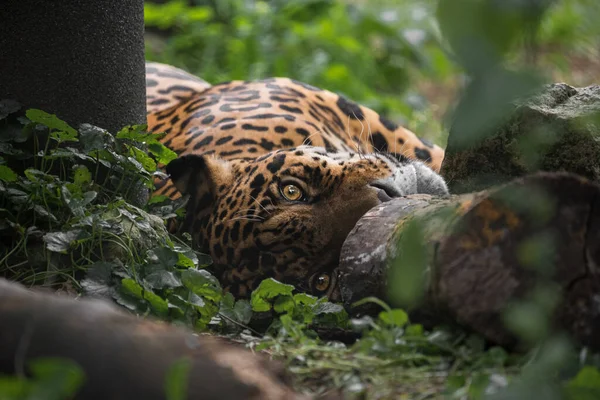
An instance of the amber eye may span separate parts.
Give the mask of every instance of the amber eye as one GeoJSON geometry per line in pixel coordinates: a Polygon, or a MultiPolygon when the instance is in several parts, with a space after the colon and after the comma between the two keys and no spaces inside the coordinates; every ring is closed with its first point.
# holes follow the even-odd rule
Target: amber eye
{"type": "Polygon", "coordinates": [[[285,184],[287,185],[283,186],[281,190],[282,194],[287,200],[292,201],[297,201],[301,199],[303,197],[303,193],[301,189],[297,186],[293,184],[285,184]]]}
{"type": "Polygon", "coordinates": [[[326,291],[329,287],[330,283],[330,279],[329,275],[325,274],[320,274],[322,275],[317,276],[314,286],[317,291],[322,292],[326,291]]]}

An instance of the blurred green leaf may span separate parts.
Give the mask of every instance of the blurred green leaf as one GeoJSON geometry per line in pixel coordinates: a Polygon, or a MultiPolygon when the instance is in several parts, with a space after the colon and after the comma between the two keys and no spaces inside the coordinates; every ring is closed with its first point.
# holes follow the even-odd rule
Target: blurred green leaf
{"type": "Polygon", "coordinates": [[[251,303],[253,311],[262,312],[271,310],[274,301],[281,297],[282,299],[276,305],[276,311],[280,312],[293,308],[293,302],[292,293],[295,288],[291,285],[284,284],[272,278],[269,278],[262,281],[256,289],[251,293],[251,303]]]}

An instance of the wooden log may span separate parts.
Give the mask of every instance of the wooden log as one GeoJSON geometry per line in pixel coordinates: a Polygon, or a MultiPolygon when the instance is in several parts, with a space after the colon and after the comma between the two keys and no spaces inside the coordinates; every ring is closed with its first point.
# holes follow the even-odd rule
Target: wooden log
{"type": "MultiPolygon", "coordinates": [[[[408,308],[412,318],[429,326],[451,321],[479,333],[492,342],[509,347],[517,345],[517,338],[504,326],[503,313],[513,301],[524,298],[541,282],[553,283],[557,300],[562,296],[551,318],[556,327],[566,329],[578,343],[600,350],[600,310],[597,299],[600,293],[600,185],[575,175],[566,173],[537,173],[486,191],[440,199],[422,195],[401,198],[379,205],[367,213],[357,224],[344,243],[341,253],[338,283],[343,301],[347,306],[364,297],[373,295],[389,300],[396,300],[395,305],[408,308]],[[416,221],[425,239],[423,246],[425,257],[419,271],[425,277],[421,284],[421,297],[417,304],[398,300],[404,298],[397,287],[404,284],[396,278],[388,280],[391,264],[401,265],[402,258],[415,249],[398,246],[416,221]]],[[[374,312],[373,308],[359,307],[355,313],[374,312]]]]}
{"type": "Polygon", "coordinates": [[[73,360],[83,369],[85,380],[77,395],[76,399],[166,399],[165,386],[168,371],[178,360],[185,359],[191,362],[186,385],[187,398],[218,399],[302,399],[309,398],[294,393],[286,381],[283,366],[214,337],[197,335],[170,325],[136,318],[121,311],[111,304],[101,300],[74,300],[66,297],[30,291],[19,285],[0,278],[0,374],[27,374],[29,361],[42,357],[56,357],[73,360]]]}

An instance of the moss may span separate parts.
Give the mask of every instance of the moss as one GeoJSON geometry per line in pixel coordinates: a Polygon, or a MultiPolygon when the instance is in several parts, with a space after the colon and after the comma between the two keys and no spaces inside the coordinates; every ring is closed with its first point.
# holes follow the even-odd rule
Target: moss
{"type": "Polygon", "coordinates": [[[491,129],[484,139],[466,148],[460,148],[452,138],[457,136],[455,127],[451,128],[442,173],[449,183],[451,191],[455,193],[462,193],[481,190],[539,170],[550,171],[566,171],[575,173],[595,181],[600,181],[600,86],[592,86],[584,88],[574,88],[565,84],[554,84],[548,86],[539,94],[523,101],[515,102],[513,111],[497,129],[491,129]]]}

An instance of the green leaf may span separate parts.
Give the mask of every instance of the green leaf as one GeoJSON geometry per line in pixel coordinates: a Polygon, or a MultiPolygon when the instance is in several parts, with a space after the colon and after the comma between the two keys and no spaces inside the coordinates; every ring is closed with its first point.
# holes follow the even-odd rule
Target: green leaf
{"type": "Polygon", "coordinates": [[[143,289],[143,298],[149,302],[151,307],[155,311],[157,315],[163,317],[168,314],[168,305],[167,301],[163,299],[148,288],[143,289]]]}
{"type": "Polygon", "coordinates": [[[50,114],[44,111],[36,109],[28,109],[26,113],[27,118],[33,122],[43,125],[53,130],[61,132],[55,137],[63,141],[69,141],[77,137],[77,131],[64,121],[60,119],[54,114],[50,114]]]}
{"type": "Polygon", "coordinates": [[[600,398],[600,371],[598,368],[591,366],[584,366],[573,379],[566,384],[564,389],[567,400],[591,400],[600,398]]]}
{"type": "MultiPolygon", "coordinates": [[[[284,284],[272,278],[269,278],[262,281],[258,287],[251,293],[251,300],[252,310],[259,312],[269,311],[272,307],[272,301],[281,296],[289,296],[291,299],[294,288],[292,285],[284,284]]],[[[286,307],[286,302],[278,306],[279,308],[286,307]]]]}
{"type": "Polygon", "coordinates": [[[79,127],[80,141],[84,152],[89,154],[93,151],[106,149],[108,147],[114,144],[114,138],[110,133],[103,129],[90,124],[84,123],[79,127]]]}
{"type": "Polygon", "coordinates": [[[80,283],[82,288],[87,295],[96,296],[104,296],[108,297],[113,294],[112,281],[112,272],[117,266],[117,264],[109,262],[100,261],[90,265],[87,269],[85,277],[80,283]]]}
{"type": "MultiPolygon", "coordinates": [[[[228,293],[223,296],[221,303],[219,313],[233,320],[243,324],[248,324],[252,316],[252,309],[250,303],[246,300],[239,300],[236,302],[232,294],[228,293]]],[[[225,324],[229,321],[225,320],[225,324]]]]}
{"type": "Polygon", "coordinates": [[[10,99],[4,99],[0,100],[0,120],[6,119],[5,118],[9,115],[15,113],[21,109],[21,104],[18,102],[14,100],[10,99]]]}
{"type": "Polygon", "coordinates": [[[313,312],[319,324],[341,327],[343,328],[349,326],[350,322],[350,319],[346,311],[343,306],[326,301],[322,297],[313,308],[313,312]]]}
{"type": "Polygon", "coordinates": [[[29,394],[29,399],[36,399],[61,400],[67,398],[74,398],[76,394],[83,384],[85,379],[85,374],[81,367],[73,361],[65,359],[53,358],[40,358],[30,361],[28,366],[32,373],[35,384],[29,394]]]}
{"type": "Polygon", "coordinates": [[[165,146],[161,143],[157,142],[153,142],[148,145],[148,149],[151,154],[156,158],[158,163],[165,165],[177,158],[177,153],[165,146]]]}
{"type": "Polygon", "coordinates": [[[165,390],[167,400],[184,400],[188,398],[187,393],[188,383],[192,366],[192,362],[189,358],[185,357],[174,362],[169,368],[166,375],[165,390]]]}
{"type": "Polygon", "coordinates": [[[274,311],[278,313],[282,313],[286,312],[288,313],[293,311],[296,305],[292,296],[284,295],[278,295],[273,303],[273,307],[274,311]]]}
{"type": "Polygon", "coordinates": [[[18,177],[18,175],[10,168],[4,165],[0,165],[0,180],[4,181],[5,182],[13,182],[17,181],[18,177]]]}
{"type": "Polygon", "coordinates": [[[43,236],[43,240],[46,244],[47,249],[54,252],[65,253],[71,248],[71,244],[76,241],[81,239],[88,235],[82,230],[70,230],[63,232],[55,232],[47,233],[43,236]]]}
{"type": "Polygon", "coordinates": [[[143,287],[134,280],[130,278],[124,278],[121,282],[121,286],[125,293],[133,296],[136,298],[140,299],[144,299],[143,292],[144,291],[143,287]]]}
{"type": "Polygon", "coordinates": [[[250,322],[252,315],[252,308],[249,301],[243,299],[237,300],[233,309],[238,321],[244,324],[248,324],[250,322]]]}
{"type": "Polygon", "coordinates": [[[205,270],[187,269],[182,272],[181,276],[183,284],[194,293],[206,299],[208,299],[216,303],[219,303],[222,297],[222,290],[220,284],[216,278],[209,272],[205,270]]]}
{"type": "Polygon", "coordinates": [[[155,161],[151,158],[143,151],[133,146],[129,148],[131,152],[136,161],[140,163],[146,171],[151,172],[156,171],[157,167],[155,161]]]}
{"type": "Polygon", "coordinates": [[[74,173],[73,178],[75,184],[81,186],[86,185],[90,183],[92,178],[91,174],[87,167],[83,165],[77,165],[72,169],[74,169],[74,173]]]}
{"type": "Polygon", "coordinates": [[[145,276],[144,280],[148,285],[150,287],[154,289],[159,289],[174,288],[183,286],[181,280],[172,272],[164,270],[157,270],[145,276]]]}
{"type": "Polygon", "coordinates": [[[153,264],[152,269],[159,268],[165,270],[176,265],[179,260],[179,254],[171,248],[165,247],[157,247],[147,252],[147,258],[153,264]]]}
{"type": "Polygon", "coordinates": [[[195,261],[187,255],[182,253],[178,253],[178,260],[177,265],[184,268],[195,268],[196,264],[198,260],[194,253],[194,255],[195,261]]]}
{"type": "Polygon", "coordinates": [[[388,311],[383,311],[379,313],[379,319],[385,323],[389,325],[400,327],[404,327],[408,323],[409,319],[408,320],[408,315],[404,310],[400,309],[395,309],[388,311]]]}
{"type": "Polygon", "coordinates": [[[61,190],[63,199],[73,214],[78,217],[83,217],[85,214],[85,208],[97,198],[97,192],[93,191],[84,192],[83,195],[78,198],[73,196],[71,192],[67,186],[63,184],[62,191],[61,190]]]}
{"type": "Polygon", "coordinates": [[[416,220],[410,220],[403,226],[401,235],[398,242],[398,249],[394,258],[390,261],[389,280],[390,284],[388,286],[390,299],[394,301],[396,305],[405,308],[409,308],[415,304],[420,300],[424,293],[427,276],[426,275],[429,258],[428,248],[423,238],[425,237],[423,232],[422,221],[416,220]]]}
{"type": "Polygon", "coordinates": [[[293,298],[296,303],[304,305],[311,306],[315,305],[318,301],[319,300],[317,297],[310,295],[306,293],[296,293],[298,294],[294,294],[293,298]]]}
{"type": "Polygon", "coordinates": [[[171,199],[167,196],[163,195],[157,195],[155,196],[150,197],[147,204],[150,205],[163,202],[163,201],[171,199]]]}
{"type": "Polygon", "coordinates": [[[147,132],[147,125],[130,125],[122,128],[115,136],[118,139],[126,139],[142,143],[152,142],[156,140],[153,133],[147,132]]]}

